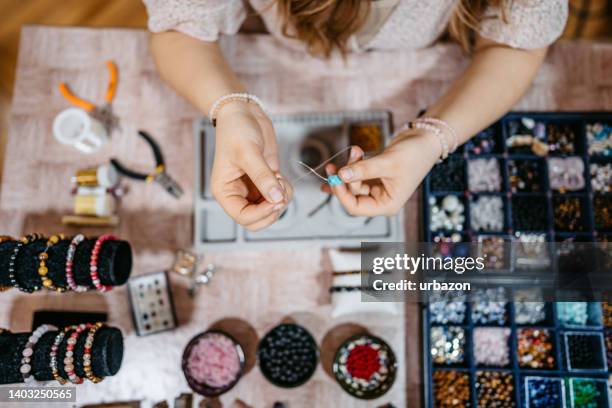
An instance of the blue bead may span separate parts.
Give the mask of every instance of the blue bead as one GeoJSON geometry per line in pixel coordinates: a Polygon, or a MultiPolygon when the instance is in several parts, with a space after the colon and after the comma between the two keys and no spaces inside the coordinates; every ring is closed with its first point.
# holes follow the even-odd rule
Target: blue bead
{"type": "Polygon", "coordinates": [[[338,186],[343,184],[343,182],[341,178],[337,175],[330,175],[332,176],[328,176],[327,181],[330,186],[338,186]]]}

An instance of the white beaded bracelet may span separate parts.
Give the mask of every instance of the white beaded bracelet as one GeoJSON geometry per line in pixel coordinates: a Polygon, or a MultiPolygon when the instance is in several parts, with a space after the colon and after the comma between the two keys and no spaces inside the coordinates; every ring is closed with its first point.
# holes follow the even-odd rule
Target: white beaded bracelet
{"type": "Polygon", "coordinates": [[[22,357],[20,369],[20,373],[23,375],[24,382],[29,384],[36,381],[31,372],[32,370],[31,360],[34,353],[34,348],[37,343],[44,334],[50,331],[59,330],[54,326],[45,324],[40,326],[32,333],[27,342],[22,352],[22,357]]]}
{"type": "MultiPolygon", "coordinates": [[[[438,139],[441,146],[441,151],[440,158],[438,162],[445,160],[448,156],[449,152],[449,147],[448,142],[444,136],[443,132],[438,126],[424,122],[415,121],[407,123],[403,130],[410,129],[417,129],[426,130],[434,134],[438,139]]],[[[400,128],[400,132],[402,131],[400,128]]]]}
{"type": "Polygon", "coordinates": [[[247,93],[230,93],[219,98],[214,102],[210,109],[209,113],[209,117],[214,127],[216,127],[217,117],[218,113],[222,107],[232,102],[240,101],[254,103],[260,107],[264,112],[266,111],[261,100],[257,96],[247,93]]]}
{"type": "Polygon", "coordinates": [[[432,124],[443,128],[449,133],[453,140],[453,144],[450,150],[450,153],[454,153],[458,146],[458,138],[456,130],[451,126],[447,122],[437,118],[426,117],[424,118],[419,118],[415,120],[418,122],[423,122],[432,124]]]}

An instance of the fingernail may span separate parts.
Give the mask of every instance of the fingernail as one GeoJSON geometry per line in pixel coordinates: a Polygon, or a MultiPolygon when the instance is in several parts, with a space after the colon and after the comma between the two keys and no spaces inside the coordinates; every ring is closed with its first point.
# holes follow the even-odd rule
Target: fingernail
{"type": "Polygon", "coordinates": [[[278,187],[272,187],[274,188],[270,189],[269,194],[270,197],[274,203],[278,203],[283,200],[283,195],[281,191],[278,187]]]}
{"type": "Polygon", "coordinates": [[[345,169],[341,169],[339,173],[340,177],[345,181],[346,181],[350,180],[353,176],[353,172],[351,168],[343,168],[345,169]]]}
{"type": "Polygon", "coordinates": [[[353,159],[357,157],[357,151],[355,147],[352,147],[350,151],[350,158],[353,159]]]}
{"type": "Polygon", "coordinates": [[[274,211],[276,211],[280,210],[284,208],[284,204],[282,203],[280,204],[276,204],[273,208],[274,211]]]}

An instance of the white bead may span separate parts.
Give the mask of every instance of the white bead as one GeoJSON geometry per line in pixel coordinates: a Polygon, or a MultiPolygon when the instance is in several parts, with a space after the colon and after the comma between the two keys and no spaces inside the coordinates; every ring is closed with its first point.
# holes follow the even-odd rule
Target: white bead
{"type": "Polygon", "coordinates": [[[442,203],[444,210],[450,212],[455,211],[460,203],[458,197],[451,195],[447,195],[449,196],[444,197],[442,203]]]}

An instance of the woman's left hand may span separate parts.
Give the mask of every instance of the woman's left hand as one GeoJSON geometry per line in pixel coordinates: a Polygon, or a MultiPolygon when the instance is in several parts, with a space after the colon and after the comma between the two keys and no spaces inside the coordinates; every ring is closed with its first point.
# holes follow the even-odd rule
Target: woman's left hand
{"type": "MultiPolygon", "coordinates": [[[[371,158],[363,159],[363,150],[356,146],[352,147],[348,164],[340,169],[338,174],[345,184],[332,187],[328,185],[323,185],[323,190],[334,194],[349,214],[356,216],[374,216],[383,215],[390,216],[398,213],[439,158],[441,149],[439,141],[434,134],[417,129],[404,132],[395,137],[383,152],[371,158]]],[[[326,170],[329,175],[336,174],[336,167],[331,164],[326,166],[326,170]]]]}

